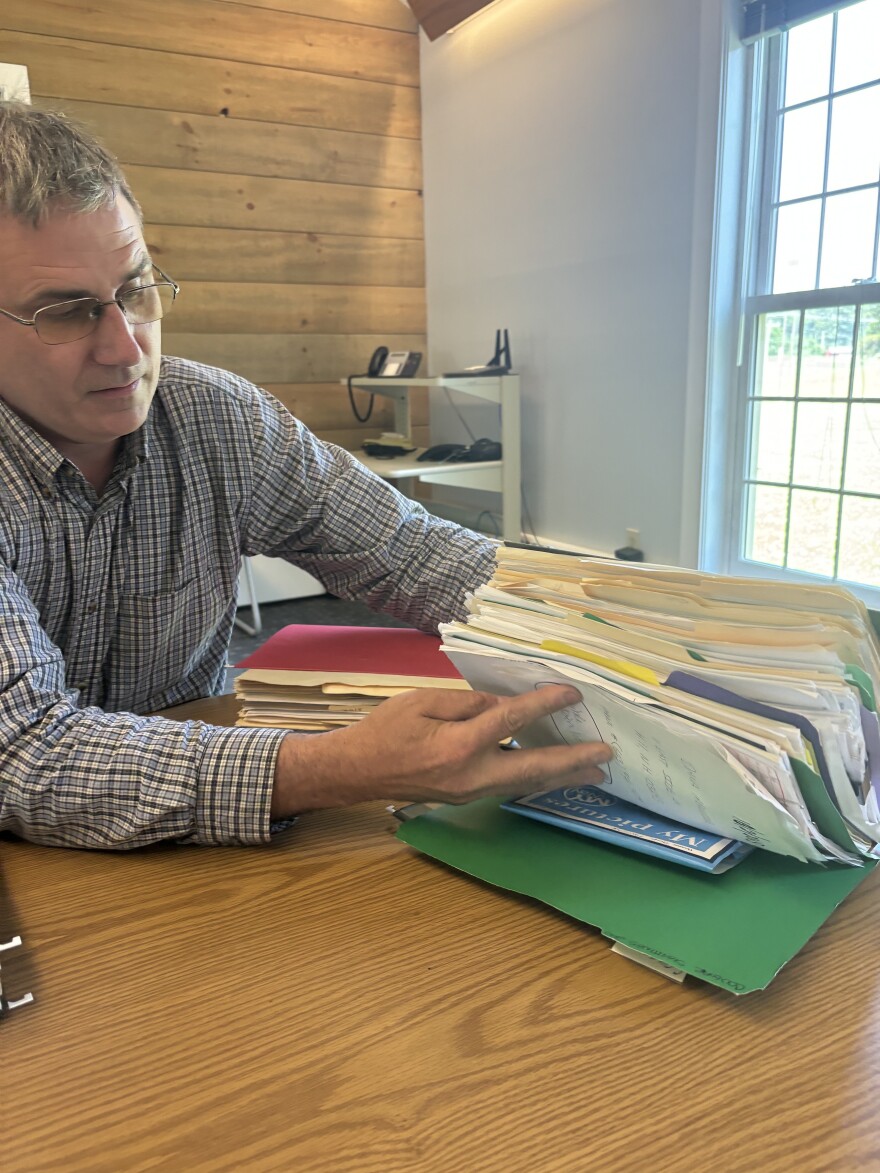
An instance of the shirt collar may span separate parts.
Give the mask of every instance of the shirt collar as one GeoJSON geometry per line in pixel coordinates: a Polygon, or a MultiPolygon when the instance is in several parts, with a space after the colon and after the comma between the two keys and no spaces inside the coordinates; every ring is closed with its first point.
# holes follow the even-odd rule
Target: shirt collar
{"type": "Polygon", "coordinates": [[[64,462],[64,458],[50,442],[41,436],[4,402],[0,399],[0,422],[3,443],[16,451],[25,461],[40,482],[44,484],[51,484],[57,472],[64,462]]]}

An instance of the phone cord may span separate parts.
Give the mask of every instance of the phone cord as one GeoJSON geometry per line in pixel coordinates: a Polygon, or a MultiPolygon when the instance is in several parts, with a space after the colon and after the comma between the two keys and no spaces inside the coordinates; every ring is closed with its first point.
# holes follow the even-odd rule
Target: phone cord
{"type": "Polygon", "coordinates": [[[357,377],[366,377],[360,376],[348,375],[348,393],[350,405],[355,418],[360,422],[367,422],[370,418],[372,414],[376,395],[372,392],[369,393],[369,403],[367,408],[365,414],[361,415],[358,410],[355,402],[352,384],[352,380],[357,377]]]}

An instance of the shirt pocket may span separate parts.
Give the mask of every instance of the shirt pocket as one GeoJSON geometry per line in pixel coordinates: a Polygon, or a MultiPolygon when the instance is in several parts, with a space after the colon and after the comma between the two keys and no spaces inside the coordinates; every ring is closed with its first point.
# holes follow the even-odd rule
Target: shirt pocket
{"type": "Polygon", "coordinates": [[[116,629],[107,664],[108,708],[147,711],[153,706],[153,700],[188,676],[206,651],[229,604],[218,581],[209,571],[191,579],[176,590],[156,595],[123,595],[119,600],[116,629]]]}

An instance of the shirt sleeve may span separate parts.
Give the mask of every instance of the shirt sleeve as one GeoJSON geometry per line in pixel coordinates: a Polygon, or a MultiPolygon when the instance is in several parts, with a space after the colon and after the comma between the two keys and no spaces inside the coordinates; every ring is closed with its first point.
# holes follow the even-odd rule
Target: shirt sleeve
{"type": "Polygon", "coordinates": [[[494,566],[496,542],[429,513],[418,503],[408,499],[341,448],[322,442],[272,397],[252,387],[250,466],[241,473],[250,490],[243,527],[243,553],[282,557],[315,575],[333,595],[361,602],[425,630],[436,630],[438,623],[464,616],[466,595],[490,579],[494,566]]]}
{"type": "Polygon", "coordinates": [[[20,579],[4,564],[0,570],[0,828],[41,844],[90,848],[132,848],[170,839],[203,844],[255,844],[269,840],[269,814],[276,758],[285,731],[216,727],[197,721],[182,722],[79,707],[77,691],[66,688],[63,655],[40,627],[38,615],[20,579]]]}

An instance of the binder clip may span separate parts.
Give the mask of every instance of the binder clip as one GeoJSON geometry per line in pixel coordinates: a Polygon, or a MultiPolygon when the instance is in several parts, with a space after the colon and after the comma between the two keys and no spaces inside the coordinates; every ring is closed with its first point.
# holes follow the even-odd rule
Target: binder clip
{"type": "MultiPolygon", "coordinates": [[[[14,1010],[33,1002],[33,994],[29,992],[21,995],[16,998],[10,998],[4,990],[3,981],[2,965],[0,965],[0,1019],[9,1011],[14,1010]]],[[[0,941],[0,955],[8,951],[22,946],[22,938],[17,935],[6,941],[0,941]]]]}

